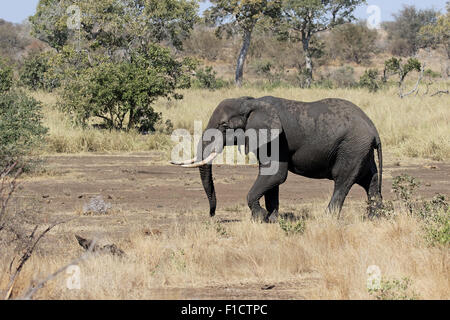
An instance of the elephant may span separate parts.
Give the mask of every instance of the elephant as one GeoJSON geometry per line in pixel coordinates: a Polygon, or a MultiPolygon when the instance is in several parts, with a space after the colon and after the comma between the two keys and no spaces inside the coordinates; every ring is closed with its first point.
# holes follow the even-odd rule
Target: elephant
{"type": "Polygon", "coordinates": [[[332,98],[313,102],[302,102],[269,96],[260,98],[245,97],[223,100],[213,113],[198,145],[198,151],[195,159],[179,162],[172,161],[172,164],[190,168],[199,168],[202,183],[209,201],[211,217],[215,216],[216,206],[216,197],[212,175],[212,160],[228,145],[245,145],[245,153],[254,152],[259,162],[259,174],[247,197],[247,202],[254,220],[265,222],[276,222],[278,218],[280,185],[286,181],[289,172],[313,179],[328,179],[334,181],[334,191],[326,211],[339,217],[345,200],[353,185],[357,184],[365,189],[368,199],[368,216],[373,217],[382,203],[382,175],[383,161],[381,140],[375,125],[361,109],[350,101],[332,98]],[[250,130],[260,132],[277,130],[278,134],[269,134],[266,140],[259,142],[253,150],[249,147],[247,134],[250,130]],[[268,148],[273,154],[273,145],[278,147],[277,157],[262,157],[262,147],[268,148]],[[213,128],[222,135],[222,139],[205,139],[206,132],[213,128]],[[230,130],[244,132],[246,139],[229,138],[226,133],[230,130]],[[278,169],[270,174],[262,173],[271,166],[278,169]],[[377,150],[379,170],[377,170],[374,150],[377,150]],[[265,209],[261,207],[260,200],[264,195],[265,209]]]}

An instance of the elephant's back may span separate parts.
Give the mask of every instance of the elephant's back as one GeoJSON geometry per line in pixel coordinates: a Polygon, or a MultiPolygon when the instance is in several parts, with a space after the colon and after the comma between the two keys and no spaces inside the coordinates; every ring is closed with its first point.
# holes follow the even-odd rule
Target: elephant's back
{"type": "Polygon", "coordinates": [[[304,102],[272,97],[263,97],[265,101],[275,105],[280,112],[280,116],[287,113],[289,121],[295,120],[300,124],[308,123],[317,127],[323,125],[325,130],[337,131],[347,129],[351,129],[355,126],[361,126],[365,127],[374,134],[377,135],[378,133],[373,122],[362,109],[353,103],[347,100],[334,98],[329,98],[312,102],[304,102]]]}

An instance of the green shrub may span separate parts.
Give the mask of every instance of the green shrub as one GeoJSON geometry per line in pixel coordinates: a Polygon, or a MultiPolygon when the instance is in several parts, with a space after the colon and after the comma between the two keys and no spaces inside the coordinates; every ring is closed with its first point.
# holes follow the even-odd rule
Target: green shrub
{"type": "Polygon", "coordinates": [[[41,108],[40,103],[18,90],[10,90],[9,92],[0,94],[0,168],[14,161],[21,161],[24,166],[25,157],[31,154],[33,150],[41,144],[47,131],[47,129],[42,126],[41,121],[42,117],[40,113],[41,108]]]}
{"type": "Polygon", "coordinates": [[[378,79],[379,73],[379,71],[375,69],[369,69],[365,71],[365,72],[361,77],[359,81],[359,85],[361,88],[365,88],[369,89],[370,92],[377,92],[380,88],[381,87],[380,83],[378,79]]]}
{"type": "Polygon", "coordinates": [[[398,200],[402,201],[406,206],[408,210],[412,213],[414,209],[414,201],[413,196],[416,190],[422,184],[417,179],[407,174],[403,174],[399,176],[396,176],[393,180],[392,188],[398,200]]]}
{"type": "Polygon", "coordinates": [[[414,300],[418,299],[418,296],[411,288],[412,281],[409,278],[405,277],[401,279],[382,279],[378,287],[369,289],[369,294],[373,296],[378,300],[414,300]]]}
{"type": "Polygon", "coordinates": [[[431,246],[438,245],[450,245],[450,206],[445,196],[438,193],[431,201],[425,201],[419,211],[419,217],[423,219],[425,223],[424,230],[425,234],[425,238],[431,246]]]}
{"type": "Polygon", "coordinates": [[[228,82],[220,78],[217,78],[217,72],[212,69],[209,65],[208,67],[198,69],[195,74],[194,86],[198,88],[213,90],[224,88],[229,86],[228,82]]]}
{"type": "Polygon", "coordinates": [[[13,72],[11,68],[7,66],[5,62],[3,62],[0,58],[0,94],[1,94],[8,91],[11,87],[13,82],[13,72]]]}
{"type": "Polygon", "coordinates": [[[42,89],[51,90],[57,87],[59,85],[48,78],[49,77],[45,74],[49,71],[50,67],[49,61],[50,55],[49,53],[44,53],[32,52],[24,59],[22,68],[20,70],[20,83],[24,86],[30,89],[35,90],[42,89]]]}
{"type": "Polygon", "coordinates": [[[291,221],[288,219],[281,217],[279,219],[279,225],[282,230],[287,234],[285,235],[303,234],[305,231],[306,224],[304,220],[302,219],[301,219],[297,221],[291,221]]]}

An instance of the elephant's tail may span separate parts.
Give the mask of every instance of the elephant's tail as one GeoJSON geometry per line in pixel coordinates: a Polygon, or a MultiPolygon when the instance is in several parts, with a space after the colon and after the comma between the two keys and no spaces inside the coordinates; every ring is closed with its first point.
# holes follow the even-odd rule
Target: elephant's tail
{"type": "Polygon", "coordinates": [[[382,179],[383,167],[383,163],[382,146],[380,137],[377,135],[375,142],[376,143],[375,148],[377,150],[379,166],[378,181],[378,190],[381,196],[382,186],[382,179]]]}

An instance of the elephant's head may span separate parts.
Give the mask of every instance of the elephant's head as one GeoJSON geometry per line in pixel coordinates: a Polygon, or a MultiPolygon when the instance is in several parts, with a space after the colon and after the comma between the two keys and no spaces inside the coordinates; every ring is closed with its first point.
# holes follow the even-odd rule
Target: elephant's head
{"type": "MultiPolygon", "coordinates": [[[[203,186],[209,200],[210,206],[210,215],[214,217],[216,208],[216,197],[212,175],[212,162],[223,150],[225,146],[240,144],[248,139],[237,139],[237,137],[251,129],[258,131],[262,129],[267,129],[270,133],[270,129],[277,129],[281,131],[281,122],[275,108],[267,102],[249,97],[241,97],[243,98],[223,100],[213,113],[198,145],[197,150],[197,157],[193,159],[181,162],[172,162],[172,164],[179,165],[188,168],[199,168],[203,186]],[[236,134],[229,134],[233,132],[236,134]]],[[[249,145],[246,143],[245,147],[246,153],[257,150],[249,150],[249,145]]]]}

